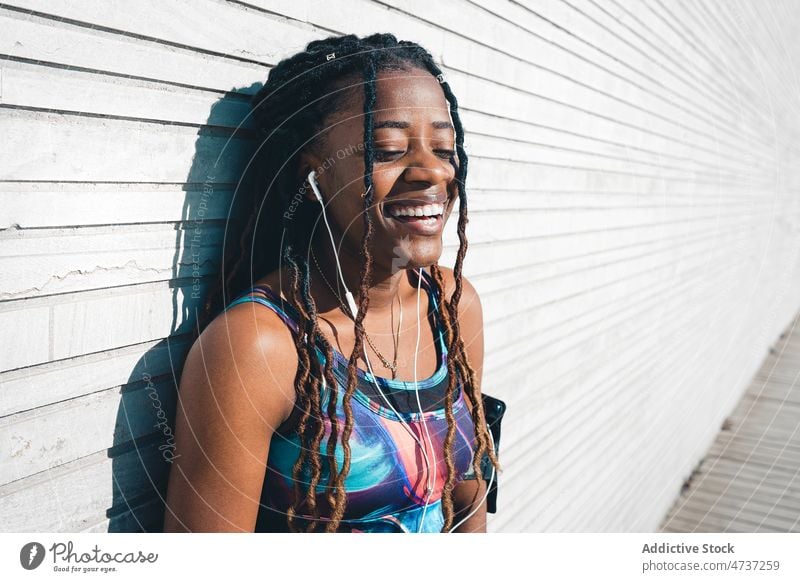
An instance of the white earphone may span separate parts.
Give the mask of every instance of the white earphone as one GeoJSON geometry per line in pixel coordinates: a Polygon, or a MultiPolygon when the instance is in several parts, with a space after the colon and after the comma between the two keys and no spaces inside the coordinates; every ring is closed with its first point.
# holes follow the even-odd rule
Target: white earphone
{"type": "MultiPolygon", "coordinates": [[[[381,396],[385,402],[419,446],[425,461],[428,478],[426,489],[426,500],[418,528],[418,534],[421,530],[428,505],[435,486],[435,456],[434,460],[434,473],[430,469],[430,462],[425,446],[414,433],[403,418],[397,411],[380,388],[368,357],[366,346],[364,346],[364,355],[371,378],[381,396]],[[433,484],[430,483],[433,476],[433,484]]],[[[308,175],[308,179],[316,198],[321,204],[323,218],[329,234],[337,266],[337,272],[344,288],[348,304],[355,318],[358,310],[353,297],[346,284],[341,273],[341,267],[331,229],[326,217],[325,203],[316,180],[315,171],[312,170],[308,175]]],[[[422,275],[418,273],[417,300],[417,307],[418,331],[414,362],[415,391],[421,419],[432,451],[434,449],[419,398],[418,386],[416,380],[417,359],[420,335],[420,315],[419,314],[422,275]]]]}
{"type": "Polygon", "coordinates": [[[313,169],[308,175],[308,180],[311,185],[316,198],[321,206],[324,221],[329,234],[337,265],[337,274],[341,281],[346,292],[345,296],[354,318],[357,314],[358,310],[352,294],[347,287],[341,273],[341,267],[339,262],[338,255],[330,226],[328,222],[325,207],[325,202],[321,194],[316,179],[315,172],[313,169]]]}
{"type": "MultiPolygon", "coordinates": [[[[408,432],[419,446],[425,461],[428,478],[426,489],[426,498],[417,532],[421,532],[428,506],[436,484],[436,456],[434,455],[433,471],[424,445],[393,406],[379,386],[368,357],[366,346],[364,346],[364,356],[370,375],[380,395],[408,432]]],[[[337,272],[344,288],[347,301],[352,313],[355,318],[358,312],[355,301],[344,280],[332,232],[326,216],[325,203],[316,180],[315,170],[312,170],[308,175],[308,179],[317,200],[321,205],[323,218],[329,234],[337,267],[337,272]]],[[[414,381],[416,398],[422,424],[432,452],[434,448],[424,416],[419,395],[419,390],[417,382],[417,364],[421,325],[420,320],[420,302],[422,275],[422,268],[416,271],[418,280],[417,289],[417,338],[414,357],[414,381]]],[[[447,533],[451,533],[474,514],[480,507],[488,495],[495,476],[495,470],[492,466],[492,475],[482,500],[471,512],[450,529],[447,533]]],[[[493,449],[495,444],[490,439],[493,449]]],[[[323,376],[323,388],[325,385],[325,380],[323,376]]],[[[475,478],[481,478],[480,474],[475,478]]]]}

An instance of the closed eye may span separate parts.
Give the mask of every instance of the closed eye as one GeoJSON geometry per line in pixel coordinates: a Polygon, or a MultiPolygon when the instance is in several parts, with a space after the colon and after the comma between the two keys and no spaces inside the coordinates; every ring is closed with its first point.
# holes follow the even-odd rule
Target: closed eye
{"type": "MultiPolygon", "coordinates": [[[[404,154],[405,150],[375,150],[375,156],[378,161],[388,161],[390,158],[404,154]]],[[[448,160],[454,157],[456,153],[455,150],[438,149],[440,150],[434,150],[439,157],[448,160]]]]}
{"type": "Polygon", "coordinates": [[[392,157],[396,155],[401,155],[406,152],[403,150],[396,151],[382,150],[375,150],[375,158],[380,161],[385,161],[392,157]]]}

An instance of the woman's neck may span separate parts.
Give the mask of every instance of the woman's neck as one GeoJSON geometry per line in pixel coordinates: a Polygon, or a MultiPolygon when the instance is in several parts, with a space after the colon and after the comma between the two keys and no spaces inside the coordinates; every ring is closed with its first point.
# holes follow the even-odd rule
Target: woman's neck
{"type": "MultiPolygon", "coordinates": [[[[370,286],[368,290],[369,296],[369,311],[376,314],[384,313],[389,315],[393,304],[397,302],[399,295],[408,290],[404,283],[406,279],[406,269],[400,269],[393,273],[373,260],[370,286]]],[[[328,285],[338,290],[339,300],[346,303],[346,299],[337,272],[337,263],[329,239],[326,244],[317,244],[312,246],[313,256],[309,256],[311,276],[313,280],[321,280],[321,285],[329,295],[333,295],[328,285]],[[324,280],[320,275],[320,268],[324,274],[324,280]]],[[[342,272],[341,274],[357,305],[359,304],[359,288],[363,256],[354,256],[342,248],[338,256],[342,272]]]]}

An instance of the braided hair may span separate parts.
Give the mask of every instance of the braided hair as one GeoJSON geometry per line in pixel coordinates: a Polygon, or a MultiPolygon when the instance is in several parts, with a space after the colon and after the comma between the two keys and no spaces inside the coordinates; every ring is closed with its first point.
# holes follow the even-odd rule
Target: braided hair
{"type": "Polygon", "coordinates": [[[291,271],[289,300],[301,316],[300,333],[294,335],[299,364],[295,380],[296,405],[301,413],[296,429],[301,441],[301,452],[293,468],[294,502],[287,512],[287,523],[291,531],[315,531],[323,523],[327,532],[337,531],[345,511],[346,499],[344,481],[350,469],[351,455],[349,439],[353,429],[352,397],[357,384],[357,360],[363,346],[364,331],[363,320],[368,308],[372,258],[369,248],[373,232],[372,216],[367,211],[373,204],[372,172],[374,156],[372,111],[376,100],[376,75],[380,70],[406,70],[414,66],[426,70],[439,80],[449,106],[456,133],[456,152],[459,161],[449,160],[455,168],[459,199],[458,237],[460,242],[454,269],[455,289],[450,300],[445,299],[443,275],[437,263],[429,267],[441,305],[440,313],[448,348],[449,383],[445,399],[447,430],[444,442],[447,476],[442,493],[443,531],[450,529],[454,518],[453,491],[456,477],[452,449],[456,433],[453,405],[458,376],[471,402],[476,444],[472,464],[477,476],[481,474],[480,461],[485,454],[497,470],[499,463],[491,447],[481,399],[459,330],[458,307],[462,292],[462,266],[466,250],[467,199],[465,188],[468,161],[456,98],[429,52],[414,42],[400,41],[389,33],[360,37],[350,34],[310,42],[304,51],[279,62],[269,73],[268,80],[252,99],[254,121],[263,136],[251,165],[255,174],[253,187],[245,188],[239,203],[248,210],[237,248],[227,248],[231,260],[224,261],[218,284],[206,301],[195,331],[198,335],[234,296],[251,286],[253,273],[269,273],[285,261],[291,271]],[[342,97],[337,84],[352,74],[364,81],[364,232],[361,244],[362,263],[358,296],[359,304],[354,326],[355,342],[347,367],[347,380],[343,401],[345,420],[341,430],[342,466],[338,468],[335,454],[340,428],[335,412],[339,389],[332,370],[333,347],[319,330],[315,303],[311,295],[308,255],[309,238],[320,211],[296,196],[298,154],[316,140],[329,112],[336,110],[342,97]],[[322,376],[331,392],[326,412],[332,426],[326,449],[329,477],[323,503],[318,502],[316,492],[320,484],[323,464],[319,449],[325,432],[321,403],[322,376]],[[282,226],[257,234],[258,217],[263,210],[268,217],[283,216],[282,226]],[[325,366],[316,365],[315,342],[325,354],[325,366]],[[300,508],[310,519],[297,519],[300,508]],[[280,248],[276,255],[262,251],[280,248]],[[307,485],[305,492],[300,489],[301,480],[307,485]]]}

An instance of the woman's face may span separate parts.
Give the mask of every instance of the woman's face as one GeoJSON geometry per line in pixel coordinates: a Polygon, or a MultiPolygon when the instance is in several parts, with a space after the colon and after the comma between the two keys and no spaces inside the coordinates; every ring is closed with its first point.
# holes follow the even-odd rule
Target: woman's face
{"type": "MultiPolygon", "coordinates": [[[[377,78],[377,98],[373,113],[374,125],[373,206],[365,210],[371,213],[373,225],[371,250],[374,273],[392,274],[400,269],[428,266],[439,260],[442,252],[442,229],[450,215],[457,193],[455,169],[449,160],[455,156],[455,132],[450,118],[448,104],[438,80],[425,69],[414,68],[404,71],[380,71],[377,78]],[[411,218],[409,214],[417,215],[422,213],[438,215],[431,218],[411,218]]],[[[326,206],[327,217],[336,233],[344,233],[342,251],[360,259],[360,249],[364,228],[363,219],[364,201],[363,84],[359,83],[349,90],[342,107],[328,115],[319,137],[319,146],[305,155],[305,173],[315,168],[322,196],[330,203],[326,206]]],[[[321,220],[316,228],[327,239],[324,224],[321,220]]],[[[309,197],[313,200],[313,192],[309,189],[309,197]]]]}

